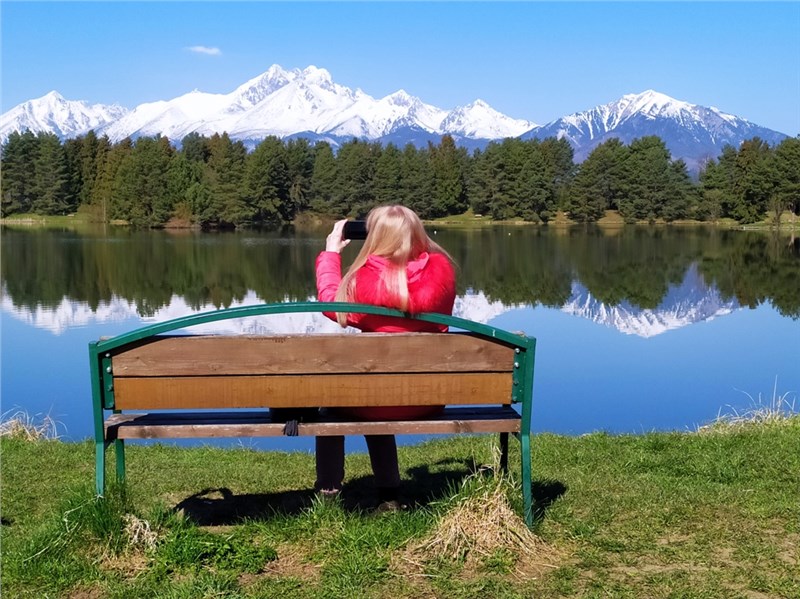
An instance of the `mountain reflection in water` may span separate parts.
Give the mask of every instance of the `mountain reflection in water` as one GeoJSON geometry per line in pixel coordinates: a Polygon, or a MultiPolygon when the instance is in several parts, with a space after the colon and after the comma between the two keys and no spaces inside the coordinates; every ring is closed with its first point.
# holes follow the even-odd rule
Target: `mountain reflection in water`
{"type": "MultiPolygon", "coordinates": [[[[654,429],[684,429],[713,419],[721,410],[748,408],[749,396],[770,393],[777,375],[779,393],[800,391],[800,242],[785,236],[706,229],[628,228],[609,231],[577,228],[497,227],[489,229],[432,231],[458,264],[457,316],[536,336],[538,342],[534,405],[534,430],[572,433],[602,430],[632,432],[654,429]]],[[[70,439],[91,436],[91,413],[86,344],[100,337],[116,335],[147,324],[202,311],[268,302],[304,301],[315,297],[313,263],[328,231],[208,234],[114,230],[83,234],[67,231],[2,230],[0,317],[2,321],[2,412],[19,407],[32,414],[49,413],[63,424],[70,439]]],[[[193,327],[192,331],[237,334],[336,332],[340,327],[319,314],[295,314],[276,317],[247,318],[193,327]]],[[[347,264],[357,250],[348,247],[347,264]]]]}

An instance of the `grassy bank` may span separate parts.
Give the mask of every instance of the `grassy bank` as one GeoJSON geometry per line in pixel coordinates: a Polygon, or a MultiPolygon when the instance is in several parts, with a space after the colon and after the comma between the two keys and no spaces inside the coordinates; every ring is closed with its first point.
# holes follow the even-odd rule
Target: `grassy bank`
{"type": "MultiPolygon", "coordinates": [[[[73,214],[60,216],[29,214],[16,214],[0,219],[2,225],[20,228],[63,228],[81,230],[102,226],[90,212],[84,211],[73,214]]],[[[518,219],[502,221],[493,220],[490,216],[474,214],[470,208],[466,213],[425,221],[428,226],[467,228],[477,228],[496,225],[521,225],[534,226],[534,223],[518,219]]],[[[642,221],[635,224],[647,226],[714,226],[725,229],[756,230],[775,230],[773,217],[769,214],[761,222],[743,225],[731,219],[720,219],[714,222],[690,220],[682,220],[669,223],[659,219],[654,223],[642,221]]],[[[293,224],[301,229],[328,227],[335,221],[334,217],[308,212],[298,214],[293,224]]],[[[605,216],[595,223],[601,227],[610,228],[618,228],[627,225],[617,211],[607,211],[605,216]]],[[[781,219],[780,231],[800,231],[800,218],[787,211],[781,219]]],[[[558,212],[549,226],[562,227],[578,225],[575,221],[570,220],[564,212],[558,212]]],[[[174,219],[164,227],[183,229],[193,228],[188,219],[174,219]]],[[[125,221],[111,221],[111,225],[126,225],[125,221]]]]}
{"type": "Polygon", "coordinates": [[[400,449],[407,511],[377,515],[369,510],[375,502],[366,455],[348,455],[346,492],[342,501],[322,502],[312,497],[313,457],[309,454],[131,445],[128,452],[128,492],[113,491],[100,503],[92,498],[93,450],[91,443],[71,444],[11,435],[2,438],[2,581],[4,597],[393,597],[600,597],[751,598],[800,597],[800,417],[753,424],[724,424],[694,433],[656,433],[632,436],[595,434],[579,437],[540,435],[533,440],[534,493],[537,509],[535,536],[528,536],[508,507],[519,509],[518,488],[479,469],[495,460],[489,437],[447,439],[400,449]]]}

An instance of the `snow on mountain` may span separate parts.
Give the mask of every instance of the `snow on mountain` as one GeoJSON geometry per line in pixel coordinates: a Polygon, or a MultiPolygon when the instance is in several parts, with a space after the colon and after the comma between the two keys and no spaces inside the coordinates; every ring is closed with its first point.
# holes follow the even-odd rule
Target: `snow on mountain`
{"type": "Polygon", "coordinates": [[[337,115],[324,126],[324,131],[330,134],[345,137],[365,137],[369,139],[376,139],[405,126],[417,126],[431,133],[437,132],[439,125],[447,113],[433,106],[425,104],[418,98],[409,95],[403,89],[378,100],[362,92],[357,101],[337,115]]]}
{"type": "Polygon", "coordinates": [[[479,99],[467,105],[450,111],[442,121],[439,128],[440,131],[458,135],[469,138],[488,139],[499,139],[518,136],[536,126],[532,121],[514,119],[500,113],[483,101],[479,99]]]}
{"type": "Polygon", "coordinates": [[[678,100],[652,90],[648,90],[639,94],[628,94],[616,101],[581,112],[572,114],[535,128],[520,137],[524,139],[534,138],[543,139],[548,137],[567,138],[575,151],[575,159],[582,162],[595,147],[614,137],[627,144],[635,139],[649,135],[658,135],[664,142],[675,160],[682,157],[691,171],[697,171],[707,159],[717,157],[726,145],[737,147],[745,140],[757,136],[771,144],[777,144],[788,136],[754,124],[746,120],[711,107],[705,107],[678,100]]]}
{"type": "Polygon", "coordinates": [[[683,158],[691,172],[697,172],[706,160],[718,156],[726,144],[736,147],[744,140],[757,136],[774,146],[788,136],[711,107],[705,107],[681,101],[652,90],[624,96],[618,100],[541,125],[500,114],[481,99],[449,111],[428,104],[402,90],[379,99],[334,82],[326,69],[315,67],[288,70],[273,64],[268,70],[226,94],[205,93],[196,90],[173,99],[141,104],[131,111],[121,108],[67,101],[55,92],[19,105],[0,117],[0,143],[14,130],[51,131],[63,138],[81,135],[92,129],[116,142],[126,137],[164,135],[177,144],[192,131],[208,136],[224,132],[252,147],[271,134],[283,138],[306,137],[312,141],[324,140],[334,145],[353,137],[403,146],[409,142],[419,147],[438,142],[443,134],[452,134],[457,144],[470,150],[484,147],[489,141],[511,137],[532,138],[565,137],[573,147],[578,163],[587,157],[596,146],[614,137],[625,143],[647,135],[659,135],[675,159],[683,158]]]}
{"type": "Polygon", "coordinates": [[[82,101],[71,101],[65,99],[54,90],[44,96],[22,103],[0,116],[0,140],[5,140],[13,132],[22,132],[29,130],[36,133],[41,132],[52,132],[63,139],[78,136],[124,117],[128,110],[116,105],[88,104],[82,101]]]}
{"type": "MultiPolygon", "coordinates": [[[[276,135],[280,137],[303,131],[326,133],[327,129],[323,125],[357,101],[363,93],[334,83],[326,70],[311,66],[302,71],[296,70],[287,73],[288,82],[277,88],[248,110],[239,116],[225,128],[233,139],[247,139],[262,138],[268,135],[276,135]]],[[[216,123],[211,123],[197,130],[201,133],[205,134],[214,133],[210,129],[220,130],[216,123]]]]}
{"type": "MultiPolygon", "coordinates": [[[[316,139],[344,140],[354,137],[376,140],[398,131],[420,131],[434,138],[446,133],[469,139],[484,139],[516,135],[532,127],[533,123],[508,117],[496,111],[480,100],[449,112],[428,104],[402,90],[377,100],[359,89],[354,90],[334,82],[327,70],[313,66],[302,69],[285,70],[279,65],[272,65],[268,70],[226,94],[205,93],[196,90],[173,99],[141,104],[129,112],[121,109],[105,118],[82,122],[80,127],[65,128],[63,111],[48,110],[54,115],[49,119],[21,119],[25,106],[28,113],[48,112],[43,98],[16,107],[1,117],[9,130],[55,131],[63,137],[78,135],[92,129],[116,142],[126,137],[163,135],[178,143],[187,133],[196,132],[208,136],[225,131],[234,139],[247,141],[250,147],[268,135],[287,137],[299,134],[308,134],[316,139]]],[[[4,128],[0,133],[0,139],[7,137],[4,128]]]]}
{"type": "Polygon", "coordinates": [[[163,135],[174,141],[179,141],[186,135],[197,129],[198,124],[214,117],[216,113],[228,107],[228,96],[221,94],[208,94],[196,90],[168,101],[160,101],[142,104],[118,120],[98,129],[97,134],[106,134],[113,143],[128,137],[152,136],[163,135]]]}

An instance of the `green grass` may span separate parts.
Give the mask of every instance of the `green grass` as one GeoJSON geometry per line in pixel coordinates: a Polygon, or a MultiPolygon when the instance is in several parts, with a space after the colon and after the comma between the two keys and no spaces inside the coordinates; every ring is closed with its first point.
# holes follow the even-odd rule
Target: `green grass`
{"type": "MultiPolygon", "coordinates": [[[[112,489],[103,501],[93,498],[93,444],[2,436],[2,585],[4,597],[294,597],[457,598],[512,597],[787,598],[800,596],[800,419],[796,416],[750,424],[720,425],[697,433],[595,434],[578,437],[538,434],[533,441],[534,496],[536,501],[535,541],[527,553],[510,543],[479,552],[469,538],[454,555],[424,552],[466,506],[500,488],[519,510],[519,490],[513,482],[474,472],[494,460],[493,441],[486,436],[452,438],[399,449],[408,511],[377,515],[368,510],[375,501],[366,455],[347,456],[348,483],[342,501],[313,498],[314,457],[305,453],[256,452],[251,450],[128,445],[128,487],[112,489]]],[[[464,530],[482,534],[507,525],[487,515],[474,528],[464,519],[464,530]]],[[[520,456],[512,451],[512,476],[520,456]]]]}

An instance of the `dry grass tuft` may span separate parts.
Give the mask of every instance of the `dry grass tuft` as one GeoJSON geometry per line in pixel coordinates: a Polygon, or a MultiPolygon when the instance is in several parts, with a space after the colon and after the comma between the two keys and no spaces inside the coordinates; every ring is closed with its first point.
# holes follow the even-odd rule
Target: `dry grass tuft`
{"type": "Polygon", "coordinates": [[[719,414],[715,421],[698,429],[700,433],[735,431],[755,425],[766,425],[785,424],[800,416],[796,404],[796,395],[790,392],[777,394],[777,378],[776,376],[772,397],[766,401],[759,392],[757,399],[747,392],[742,391],[750,400],[750,408],[741,411],[731,408],[731,412],[726,414],[719,414]]]}
{"type": "Polygon", "coordinates": [[[128,541],[128,546],[133,549],[140,549],[149,552],[155,550],[158,539],[158,534],[150,528],[150,524],[147,520],[143,520],[132,514],[128,513],[123,515],[124,526],[123,531],[128,541]]]}
{"type": "Polygon", "coordinates": [[[421,573],[426,563],[432,560],[463,561],[466,570],[479,570],[499,555],[507,556],[513,564],[516,574],[525,578],[530,578],[545,570],[557,567],[559,553],[530,530],[509,504],[504,481],[498,477],[496,481],[487,481],[458,502],[446,512],[432,532],[424,539],[407,547],[403,559],[410,568],[401,568],[410,574],[421,573]]]}
{"type": "Polygon", "coordinates": [[[32,416],[23,410],[19,410],[13,413],[7,412],[0,416],[0,437],[16,438],[31,441],[46,439],[57,439],[59,436],[57,430],[57,423],[49,414],[43,415],[39,414],[32,416]]]}

